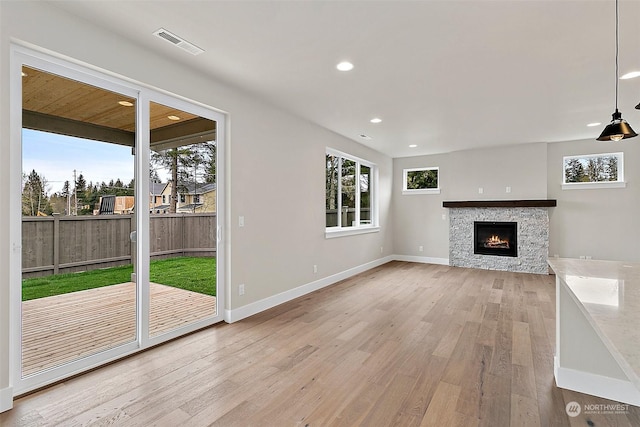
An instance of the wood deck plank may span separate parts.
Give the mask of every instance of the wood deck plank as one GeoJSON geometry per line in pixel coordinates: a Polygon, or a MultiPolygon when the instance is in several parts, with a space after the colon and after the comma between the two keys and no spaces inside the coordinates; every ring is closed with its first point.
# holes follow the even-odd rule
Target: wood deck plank
{"type": "MultiPolygon", "coordinates": [[[[25,376],[136,340],[136,291],[134,282],[120,284],[26,301],[22,303],[22,357],[23,375],[25,376]]],[[[155,336],[215,314],[216,304],[215,297],[155,283],[150,283],[150,335],[155,336]]]]}

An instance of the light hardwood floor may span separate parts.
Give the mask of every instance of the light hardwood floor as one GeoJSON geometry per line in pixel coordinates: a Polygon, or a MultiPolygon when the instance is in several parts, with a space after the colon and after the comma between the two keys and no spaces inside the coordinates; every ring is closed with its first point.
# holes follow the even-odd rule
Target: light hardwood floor
{"type": "Polygon", "coordinates": [[[573,400],[583,405],[612,403],[598,398],[555,388],[553,376],[553,357],[555,293],[553,276],[546,276],[456,268],[445,266],[392,262],[229,326],[222,323],[17,400],[13,410],[0,415],[1,426],[82,425],[161,426],[443,426],[640,426],[640,408],[632,407],[618,415],[584,414],[571,419],[565,412],[565,405],[573,400]]]}

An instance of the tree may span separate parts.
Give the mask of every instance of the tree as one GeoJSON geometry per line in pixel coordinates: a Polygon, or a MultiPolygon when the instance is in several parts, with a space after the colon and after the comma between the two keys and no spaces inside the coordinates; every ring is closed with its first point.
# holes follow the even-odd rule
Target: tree
{"type": "Polygon", "coordinates": [[[199,181],[209,183],[215,183],[216,165],[215,166],[216,156],[215,157],[216,150],[215,141],[200,143],[173,148],[152,153],[151,160],[150,170],[154,171],[159,168],[170,170],[171,175],[170,182],[172,182],[169,212],[176,213],[177,200],[179,187],[186,183],[193,183],[197,185],[199,181]]]}
{"type": "Polygon", "coordinates": [[[407,189],[425,189],[438,188],[438,169],[427,169],[425,170],[409,171],[407,174],[407,189]]]}
{"type": "Polygon", "coordinates": [[[68,197],[70,194],[70,184],[68,180],[66,180],[61,191],[60,194],[61,197],[68,197]]]}
{"type": "Polygon", "coordinates": [[[570,159],[565,165],[565,183],[571,183],[582,182],[584,181],[585,173],[584,168],[581,161],[577,159],[570,159]]]}
{"type": "Polygon", "coordinates": [[[40,175],[34,170],[28,175],[23,174],[24,182],[22,196],[22,214],[26,216],[36,216],[42,213],[49,215],[54,212],[53,210],[47,196],[47,182],[44,176],[40,175]]]}
{"type": "Polygon", "coordinates": [[[81,172],[76,179],[75,177],[73,196],[73,201],[72,212],[75,216],[78,214],[78,208],[83,206],[83,195],[86,188],[86,181],[81,172]]]}
{"type": "Polygon", "coordinates": [[[333,210],[337,209],[337,202],[338,180],[338,169],[339,157],[328,154],[326,156],[326,210],[333,210]]]}
{"type": "Polygon", "coordinates": [[[67,214],[67,196],[63,195],[61,191],[57,193],[53,193],[49,198],[49,202],[52,208],[53,213],[67,214]]]}
{"type": "Polygon", "coordinates": [[[618,158],[615,156],[610,156],[605,159],[605,169],[607,173],[607,181],[618,181],[618,158]]]}

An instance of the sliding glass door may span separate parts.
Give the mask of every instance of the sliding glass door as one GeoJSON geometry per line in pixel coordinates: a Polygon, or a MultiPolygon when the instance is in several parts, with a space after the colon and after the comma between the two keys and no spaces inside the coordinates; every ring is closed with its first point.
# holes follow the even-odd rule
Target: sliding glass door
{"type": "Polygon", "coordinates": [[[148,235],[150,239],[149,274],[150,289],[149,336],[154,337],[192,326],[217,315],[217,304],[216,258],[217,252],[217,148],[216,121],[184,110],[153,101],[149,103],[150,119],[150,166],[149,170],[150,188],[150,214],[148,235]]]}
{"type": "Polygon", "coordinates": [[[21,296],[20,308],[21,340],[20,368],[22,377],[26,378],[137,341],[137,290],[134,282],[136,245],[129,238],[137,230],[133,212],[135,204],[136,100],[133,96],[33,67],[24,65],[21,70],[22,86],[22,177],[20,214],[22,235],[21,296]]]}
{"type": "Polygon", "coordinates": [[[223,251],[219,250],[222,194],[222,145],[218,137],[224,132],[224,116],[209,108],[129,83],[25,49],[15,49],[12,73],[12,123],[20,124],[11,132],[21,149],[12,178],[21,192],[11,196],[13,229],[16,233],[12,262],[13,374],[15,393],[23,393],[222,320],[220,281],[223,251]]]}

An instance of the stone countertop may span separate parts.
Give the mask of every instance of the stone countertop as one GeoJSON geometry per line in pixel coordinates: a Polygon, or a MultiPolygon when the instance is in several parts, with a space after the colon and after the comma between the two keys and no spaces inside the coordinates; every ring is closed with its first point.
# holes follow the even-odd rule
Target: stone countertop
{"type": "Polygon", "coordinates": [[[640,390],[640,263],[611,261],[550,258],[548,264],[563,284],[568,288],[569,292],[596,332],[633,384],[640,390]]]}

